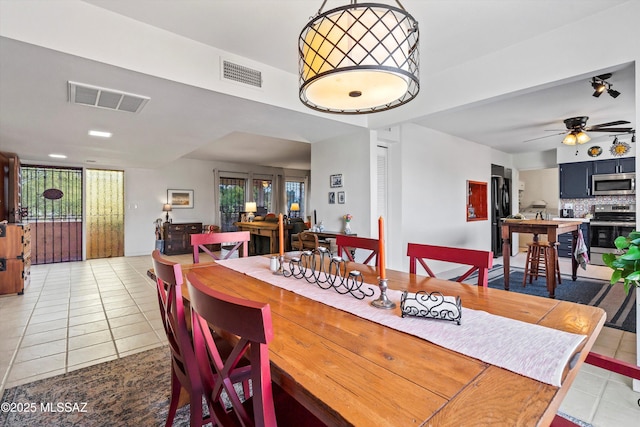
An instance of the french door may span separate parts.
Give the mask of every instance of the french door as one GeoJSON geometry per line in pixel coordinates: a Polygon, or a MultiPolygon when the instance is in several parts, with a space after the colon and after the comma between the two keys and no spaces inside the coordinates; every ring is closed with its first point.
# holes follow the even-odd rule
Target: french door
{"type": "Polygon", "coordinates": [[[230,178],[220,177],[219,184],[220,206],[220,227],[222,232],[237,231],[237,228],[232,223],[239,221],[240,214],[245,210],[245,199],[246,179],[242,178],[230,178]]]}

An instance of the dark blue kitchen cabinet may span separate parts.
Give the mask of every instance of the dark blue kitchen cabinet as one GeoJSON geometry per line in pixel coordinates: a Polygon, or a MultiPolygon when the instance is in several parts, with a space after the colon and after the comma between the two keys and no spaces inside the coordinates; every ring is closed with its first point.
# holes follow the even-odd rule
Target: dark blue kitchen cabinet
{"type": "Polygon", "coordinates": [[[574,163],[565,163],[559,165],[560,199],[578,198],[587,198],[591,197],[591,178],[594,172],[594,162],[578,162],[574,163]]]}
{"type": "Polygon", "coordinates": [[[635,157],[628,157],[624,158],[620,158],[603,160],[595,161],[593,174],[602,174],[625,173],[635,172],[635,157]]]}
{"type": "MultiPolygon", "coordinates": [[[[571,258],[574,254],[574,249],[572,239],[572,233],[565,233],[558,236],[558,242],[559,244],[557,249],[559,257],[571,258]]],[[[590,250],[590,246],[589,223],[581,223],[581,229],[585,243],[587,247],[587,252],[590,258],[591,255],[590,250]]]]}

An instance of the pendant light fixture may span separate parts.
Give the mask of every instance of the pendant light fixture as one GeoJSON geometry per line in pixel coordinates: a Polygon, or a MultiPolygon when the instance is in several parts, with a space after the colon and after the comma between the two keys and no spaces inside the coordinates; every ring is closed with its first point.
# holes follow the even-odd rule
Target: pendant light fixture
{"type": "Polygon", "coordinates": [[[397,0],[398,7],[375,3],[357,3],[357,0],[351,0],[350,4],[322,12],[327,0],[324,0],[317,14],[302,30],[299,39],[299,98],[306,106],[319,111],[342,114],[362,114],[383,111],[400,106],[414,99],[419,91],[419,34],[417,22],[397,0]]]}

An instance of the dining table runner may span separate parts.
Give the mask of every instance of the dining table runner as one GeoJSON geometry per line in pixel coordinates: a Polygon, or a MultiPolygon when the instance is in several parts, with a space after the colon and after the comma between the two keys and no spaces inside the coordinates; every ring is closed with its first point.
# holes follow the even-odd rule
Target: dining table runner
{"type": "MultiPolygon", "coordinates": [[[[454,322],[416,317],[401,317],[399,307],[394,310],[379,309],[370,305],[370,300],[377,298],[380,294],[379,287],[364,282],[363,287],[373,288],[375,296],[361,301],[347,294],[340,294],[330,289],[323,289],[305,280],[273,274],[270,270],[270,260],[266,257],[257,256],[217,261],[220,265],[319,302],[391,328],[404,332],[465,355],[557,387],[562,384],[563,372],[569,361],[586,336],[575,334],[500,316],[464,307],[463,300],[462,321],[460,325],[454,322]]],[[[390,299],[399,304],[402,291],[388,289],[387,294],[390,299]]]]}

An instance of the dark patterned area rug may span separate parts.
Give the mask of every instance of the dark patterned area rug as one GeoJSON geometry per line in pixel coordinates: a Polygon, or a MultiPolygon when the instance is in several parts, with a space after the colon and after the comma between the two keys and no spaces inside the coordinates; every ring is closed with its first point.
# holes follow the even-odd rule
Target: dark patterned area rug
{"type": "MultiPolygon", "coordinates": [[[[169,352],[166,346],[140,353],[50,378],[37,381],[8,389],[3,394],[0,415],[0,427],[34,426],[41,425],[61,427],[72,426],[94,427],[113,426],[164,426],[169,404],[170,378],[169,352]]],[[[179,409],[174,422],[173,426],[189,426],[189,405],[179,409]]]]}
{"type": "MultiPolygon", "coordinates": [[[[557,299],[600,307],[607,312],[606,326],[631,332],[636,333],[636,292],[635,288],[627,295],[622,284],[610,285],[608,281],[598,279],[578,277],[576,281],[572,281],[571,275],[561,275],[562,283],[557,286],[555,294],[557,299]]],[[[525,271],[521,268],[511,267],[510,272],[510,291],[532,295],[548,297],[545,277],[540,277],[531,284],[527,283],[525,288],[522,284],[525,271]]],[[[489,279],[489,288],[504,289],[503,266],[497,265],[490,270],[489,279]]]]}

